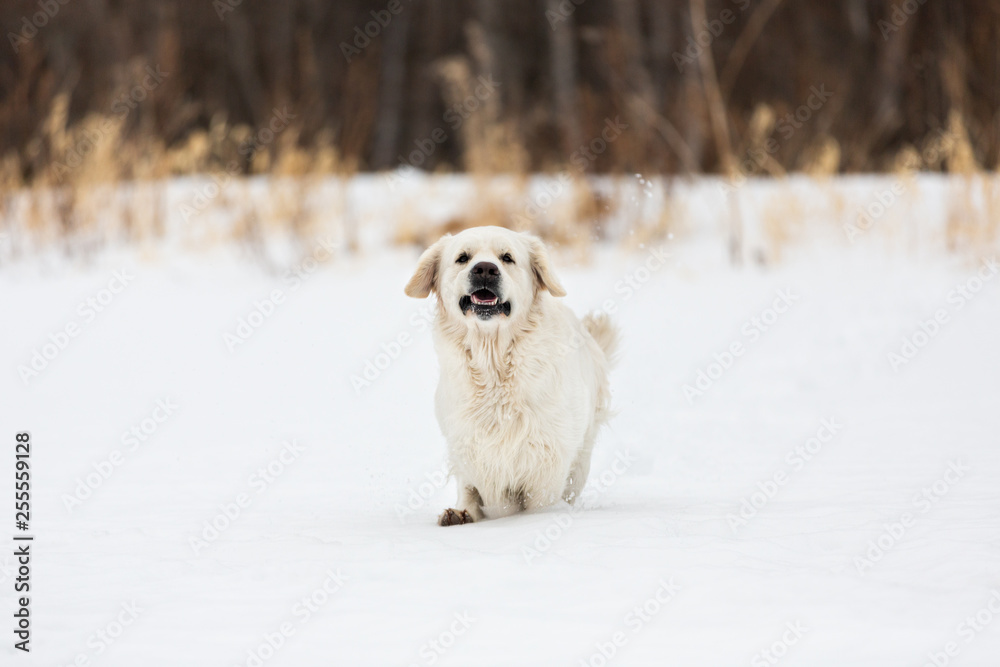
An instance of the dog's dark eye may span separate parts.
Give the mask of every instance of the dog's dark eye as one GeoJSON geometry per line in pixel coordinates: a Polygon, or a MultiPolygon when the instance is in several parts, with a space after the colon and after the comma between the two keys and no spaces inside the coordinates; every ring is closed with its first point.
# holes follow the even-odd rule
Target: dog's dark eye
{"type": "Polygon", "coordinates": [[[468,262],[470,258],[469,258],[468,254],[464,253],[463,253],[457,258],[456,262],[460,264],[464,264],[468,262]]]}
{"type": "Polygon", "coordinates": [[[508,253],[505,253],[501,258],[501,259],[504,263],[508,263],[513,264],[514,260],[512,256],[508,253]]]}

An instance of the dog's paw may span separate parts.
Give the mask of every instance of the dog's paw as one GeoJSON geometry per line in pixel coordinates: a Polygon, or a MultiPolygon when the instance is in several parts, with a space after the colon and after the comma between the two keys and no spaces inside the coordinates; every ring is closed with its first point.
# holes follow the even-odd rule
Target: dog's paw
{"type": "Polygon", "coordinates": [[[474,520],[467,510],[460,511],[452,509],[447,509],[439,518],[439,526],[462,525],[460,524],[472,523],[474,520]]]}

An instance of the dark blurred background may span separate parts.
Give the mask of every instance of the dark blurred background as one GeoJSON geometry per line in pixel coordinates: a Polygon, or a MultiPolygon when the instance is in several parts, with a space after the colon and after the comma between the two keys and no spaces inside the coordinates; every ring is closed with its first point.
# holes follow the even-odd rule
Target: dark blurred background
{"type": "Polygon", "coordinates": [[[614,121],[630,130],[579,165],[588,172],[727,172],[756,149],[761,175],[800,170],[830,173],[892,170],[905,153],[922,154],[922,169],[948,169],[947,155],[926,157],[926,145],[945,131],[967,138],[966,163],[993,170],[1000,160],[1000,0],[585,0],[581,1],[309,0],[5,0],[0,9],[5,44],[0,49],[0,153],[6,182],[59,182],[76,153],[100,152],[90,144],[105,144],[115,158],[103,175],[97,161],[88,169],[107,179],[158,177],[231,167],[242,172],[364,171],[397,168],[402,163],[438,171],[527,172],[559,168],[614,121]]]}

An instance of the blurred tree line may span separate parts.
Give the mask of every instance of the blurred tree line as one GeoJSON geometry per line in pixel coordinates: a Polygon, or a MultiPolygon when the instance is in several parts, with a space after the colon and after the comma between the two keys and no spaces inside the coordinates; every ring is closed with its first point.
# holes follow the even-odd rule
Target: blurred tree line
{"type": "MultiPolygon", "coordinates": [[[[432,170],[535,171],[572,164],[589,172],[733,172],[780,174],[794,169],[828,173],[893,169],[904,152],[920,153],[936,133],[962,133],[974,167],[996,169],[1000,156],[1000,0],[472,0],[5,0],[0,9],[5,44],[0,47],[0,155],[25,183],[33,181],[59,157],[55,137],[90,118],[111,118],[122,145],[146,141],[168,150],[204,136],[242,127],[238,170],[251,171],[254,155],[280,149],[272,135],[285,132],[302,152],[320,144],[334,150],[339,166],[368,171],[409,165],[432,170]]],[[[171,161],[170,173],[221,167],[226,160],[209,140],[203,161],[171,161]]],[[[923,159],[923,169],[946,169],[945,159],[923,159]]]]}

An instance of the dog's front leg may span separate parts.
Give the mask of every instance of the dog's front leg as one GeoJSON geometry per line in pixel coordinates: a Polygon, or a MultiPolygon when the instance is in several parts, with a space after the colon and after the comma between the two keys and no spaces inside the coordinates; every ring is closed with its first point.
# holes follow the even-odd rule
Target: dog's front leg
{"type": "Polygon", "coordinates": [[[482,499],[477,489],[473,486],[464,484],[459,479],[458,509],[447,509],[439,518],[439,525],[444,526],[465,524],[481,520],[485,517],[482,508],[482,499]]]}
{"type": "Polygon", "coordinates": [[[550,506],[556,503],[563,495],[568,473],[554,475],[543,483],[539,483],[532,489],[524,494],[524,508],[527,510],[534,510],[550,506]]]}

